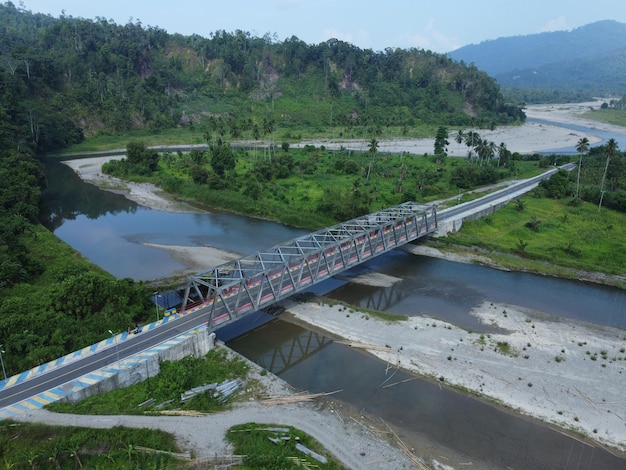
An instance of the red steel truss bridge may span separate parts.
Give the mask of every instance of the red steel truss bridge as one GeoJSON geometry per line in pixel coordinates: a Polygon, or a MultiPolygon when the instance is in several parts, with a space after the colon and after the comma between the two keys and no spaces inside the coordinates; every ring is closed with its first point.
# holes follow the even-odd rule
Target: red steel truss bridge
{"type": "Polygon", "coordinates": [[[407,202],[402,204],[344,222],[309,234],[190,276],[187,281],[181,309],[185,312],[204,310],[209,315],[208,326],[213,329],[274,304],[313,285],[402,245],[435,232],[437,228],[437,213],[434,205],[429,206],[407,202]]]}

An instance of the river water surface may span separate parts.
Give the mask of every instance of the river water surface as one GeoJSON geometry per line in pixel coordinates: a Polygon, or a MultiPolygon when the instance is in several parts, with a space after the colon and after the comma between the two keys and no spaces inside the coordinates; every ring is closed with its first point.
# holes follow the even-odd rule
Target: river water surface
{"type": "MultiPolygon", "coordinates": [[[[343,390],[336,398],[365,413],[382,418],[396,429],[409,444],[428,455],[453,455],[457,462],[481,462],[473,468],[625,468],[624,461],[599,448],[593,448],[533,420],[524,418],[425,380],[410,380],[401,387],[380,389],[385,379],[385,364],[365,353],[349,349],[322,336],[279,319],[228,343],[234,348],[277,374],[295,387],[311,391],[343,390]]],[[[146,280],[169,276],[186,268],[166,252],[142,245],[148,243],[196,246],[208,246],[249,254],[301,235],[303,231],[270,222],[229,214],[168,213],[140,207],[121,196],[106,192],[83,182],[67,167],[57,162],[46,162],[50,187],[45,196],[45,223],[54,233],[96,264],[118,277],[146,280]]],[[[488,268],[417,256],[396,251],[384,255],[346,274],[344,281],[334,281],[324,285],[330,296],[358,305],[396,313],[430,315],[473,330],[484,328],[469,313],[471,309],[486,300],[514,304],[558,315],[626,329],[626,294],[617,289],[520,273],[508,273],[488,268]],[[352,276],[369,271],[378,271],[403,279],[391,288],[370,287],[348,282],[352,276]]],[[[397,372],[396,382],[412,376],[403,372],[397,372]]]]}

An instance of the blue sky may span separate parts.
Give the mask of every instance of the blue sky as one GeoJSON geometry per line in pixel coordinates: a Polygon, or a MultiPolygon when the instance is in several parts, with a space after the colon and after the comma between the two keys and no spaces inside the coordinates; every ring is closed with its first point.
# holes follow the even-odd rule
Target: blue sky
{"type": "Polygon", "coordinates": [[[217,30],[232,32],[239,29],[259,37],[268,33],[279,41],[295,36],[309,44],[317,44],[333,37],[361,47],[379,51],[389,48],[421,48],[439,52],[449,52],[459,47],[501,37],[571,29],[600,20],[610,19],[626,23],[626,9],[622,0],[428,0],[159,0],[12,0],[16,7],[57,17],[64,11],[65,15],[90,19],[101,17],[121,24],[140,21],[143,26],[157,26],[171,33],[208,35],[217,30]]]}

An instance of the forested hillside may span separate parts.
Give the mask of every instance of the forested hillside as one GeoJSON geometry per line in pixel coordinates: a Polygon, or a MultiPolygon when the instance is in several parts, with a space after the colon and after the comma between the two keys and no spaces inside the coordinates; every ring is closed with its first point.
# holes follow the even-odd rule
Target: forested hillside
{"type": "Polygon", "coordinates": [[[490,125],[524,119],[520,109],[506,105],[494,80],[474,67],[459,64],[442,55],[420,50],[387,49],[383,52],[362,50],[344,42],[333,40],[310,46],[294,36],[280,43],[268,36],[259,38],[242,31],[231,33],[216,30],[210,37],[170,35],[158,27],[143,27],[139,22],[118,25],[100,17],[95,21],[69,17],[55,18],[26,11],[6,2],[0,8],[0,75],[4,115],[14,147],[29,145],[39,152],[54,150],[81,140],[83,136],[124,131],[139,128],[155,130],[199,123],[211,116],[230,116],[230,131],[236,135],[255,126],[261,130],[270,121],[276,129],[303,126],[325,126],[336,123],[412,126],[426,123],[437,125],[490,125]]]}

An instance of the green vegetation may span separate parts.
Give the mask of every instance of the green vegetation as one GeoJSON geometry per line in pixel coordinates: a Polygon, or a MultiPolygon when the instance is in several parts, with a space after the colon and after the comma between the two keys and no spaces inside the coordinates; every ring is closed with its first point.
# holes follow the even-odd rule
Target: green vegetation
{"type": "Polygon", "coordinates": [[[611,274],[623,274],[626,263],[626,251],[624,245],[626,238],[626,214],[605,210],[599,213],[596,204],[584,203],[572,205],[570,200],[537,198],[532,195],[524,198],[524,210],[520,211],[511,203],[492,215],[489,222],[483,219],[472,222],[464,222],[462,230],[443,239],[437,239],[438,243],[484,249],[487,254],[492,254],[498,264],[508,268],[544,272],[550,269],[546,263],[554,267],[552,274],[569,277],[565,271],[557,272],[559,266],[594,272],[599,271],[611,274]]]}
{"type": "Polygon", "coordinates": [[[231,138],[257,139],[266,135],[267,141],[301,139],[300,130],[305,128],[312,136],[337,132],[337,136],[376,136],[389,126],[402,130],[403,135],[411,135],[411,129],[424,125],[487,126],[524,121],[520,108],[506,104],[495,81],[472,65],[456,62],[444,55],[422,50],[387,49],[383,53],[360,49],[346,42],[331,40],[315,45],[308,45],[294,36],[281,42],[267,35],[259,39],[244,31],[211,33],[210,37],[171,35],[157,27],[143,27],[140,22],[117,25],[99,17],[96,21],[65,16],[58,18],[30,12],[6,2],[0,5],[0,20],[5,26],[0,43],[0,57],[5,66],[0,74],[4,99],[19,112],[11,113],[13,141],[31,147],[38,153],[59,150],[82,141],[84,136],[105,136],[137,130],[155,134],[178,127],[231,138]],[[233,125],[228,128],[212,129],[211,120],[217,117],[228,117],[233,125]]]}
{"type": "Polygon", "coordinates": [[[78,414],[110,415],[121,414],[129,415],[151,413],[155,412],[155,406],[159,406],[159,410],[179,409],[206,412],[213,412],[224,408],[228,402],[222,404],[209,392],[198,395],[184,404],[179,403],[181,394],[195,387],[231,380],[235,378],[245,379],[248,371],[248,365],[241,359],[236,357],[228,359],[226,349],[217,348],[210,350],[204,358],[186,357],[178,361],[165,361],[160,364],[160,372],[155,376],[135,385],[92,396],[76,403],[60,402],[53,403],[47,406],[51,411],[78,414]],[[138,406],[150,399],[154,399],[154,404],[147,406],[138,406]]]}
{"type": "MultiPolygon", "coordinates": [[[[27,153],[7,151],[0,155],[0,334],[4,351],[3,358],[8,375],[29,369],[96,342],[108,336],[107,329],[124,330],[145,319],[148,306],[148,295],[144,287],[128,279],[116,279],[90,263],[38,224],[39,210],[39,199],[45,183],[45,177],[40,163],[27,153]]],[[[0,130],[0,142],[4,141],[0,130]]]]}
{"type": "Polygon", "coordinates": [[[108,429],[93,429],[73,427],[66,427],[21,423],[5,420],[0,422],[0,465],[8,469],[64,469],[89,468],[106,470],[121,469],[149,468],[170,469],[180,468],[180,464],[169,452],[178,452],[174,437],[170,434],[156,430],[115,427],[108,429]],[[165,451],[159,454],[140,451],[137,447],[165,451]]]}
{"type": "Polygon", "coordinates": [[[508,342],[498,342],[496,343],[496,347],[495,349],[502,354],[511,356],[516,357],[517,355],[508,342]]]}
{"type": "Polygon", "coordinates": [[[149,302],[149,292],[146,287],[129,279],[117,279],[92,264],[70,247],[39,225],[30,225],[17,239],[24,248],[24,255],[36,261],[42,267],[38,272],[3,289],[0,301],[0,336],[3,341],[3,357],[8,375],[26,370],[97,342],[109,336],[108,329],[123,331],[152,317],[153,308],[149,302]]]}
{"type": "Polygon", "coordinates": [[[344,468],[330,457],[330,456],[320,444],[308,435],[292,427],[250,423],[232,427],[227,435],[227,439],[234,447],[234,454],[243,456],[244,469],[295,469],[300,468],[339,469],[344,468]],[[323,463],[295,448],[298,443],[319,455],[323,456],[328,461],[323,463]]]}
{"type": "Polygon", "coordinates": [[[626,100],[620,100],[619,105],[622,109],[617,109],[614,107],[610,107],[586,112],[583,116],[594,120],[604,122],[610,124],[619,126],[626,127],[626,109],[623,108],[624,104],[622,102],[626,103],[626,100]]]}
{"type": "Polygon", "coordinates": [[[457,196],[460,188],[468,189],[514,177],[533,176],[541,172],[546,160],[537,156],[523,157],[508,151],[504,145],[497,148],[473,131],[471,140],[463,141],[469,152],[477,152],[476,157],[468,160],[447,158],[444,152],[432,157],[378,152],[375,138],[367,152],[333,151],[308,145],[301,149],[291,149],[288,145],[267,149],[235,147],[223,142],[210,143],[207,151],[195,149],[188,153],[163,153],[158,156],[141,143],[130,143],[128,149],[132,157],[109,162],[103,166],[103,172],[119,177],[153,182],[168,192],[203,205],[280,221],[288,225],[316,229],[410,200],[427,203],[436,199],[457,196]]]}

